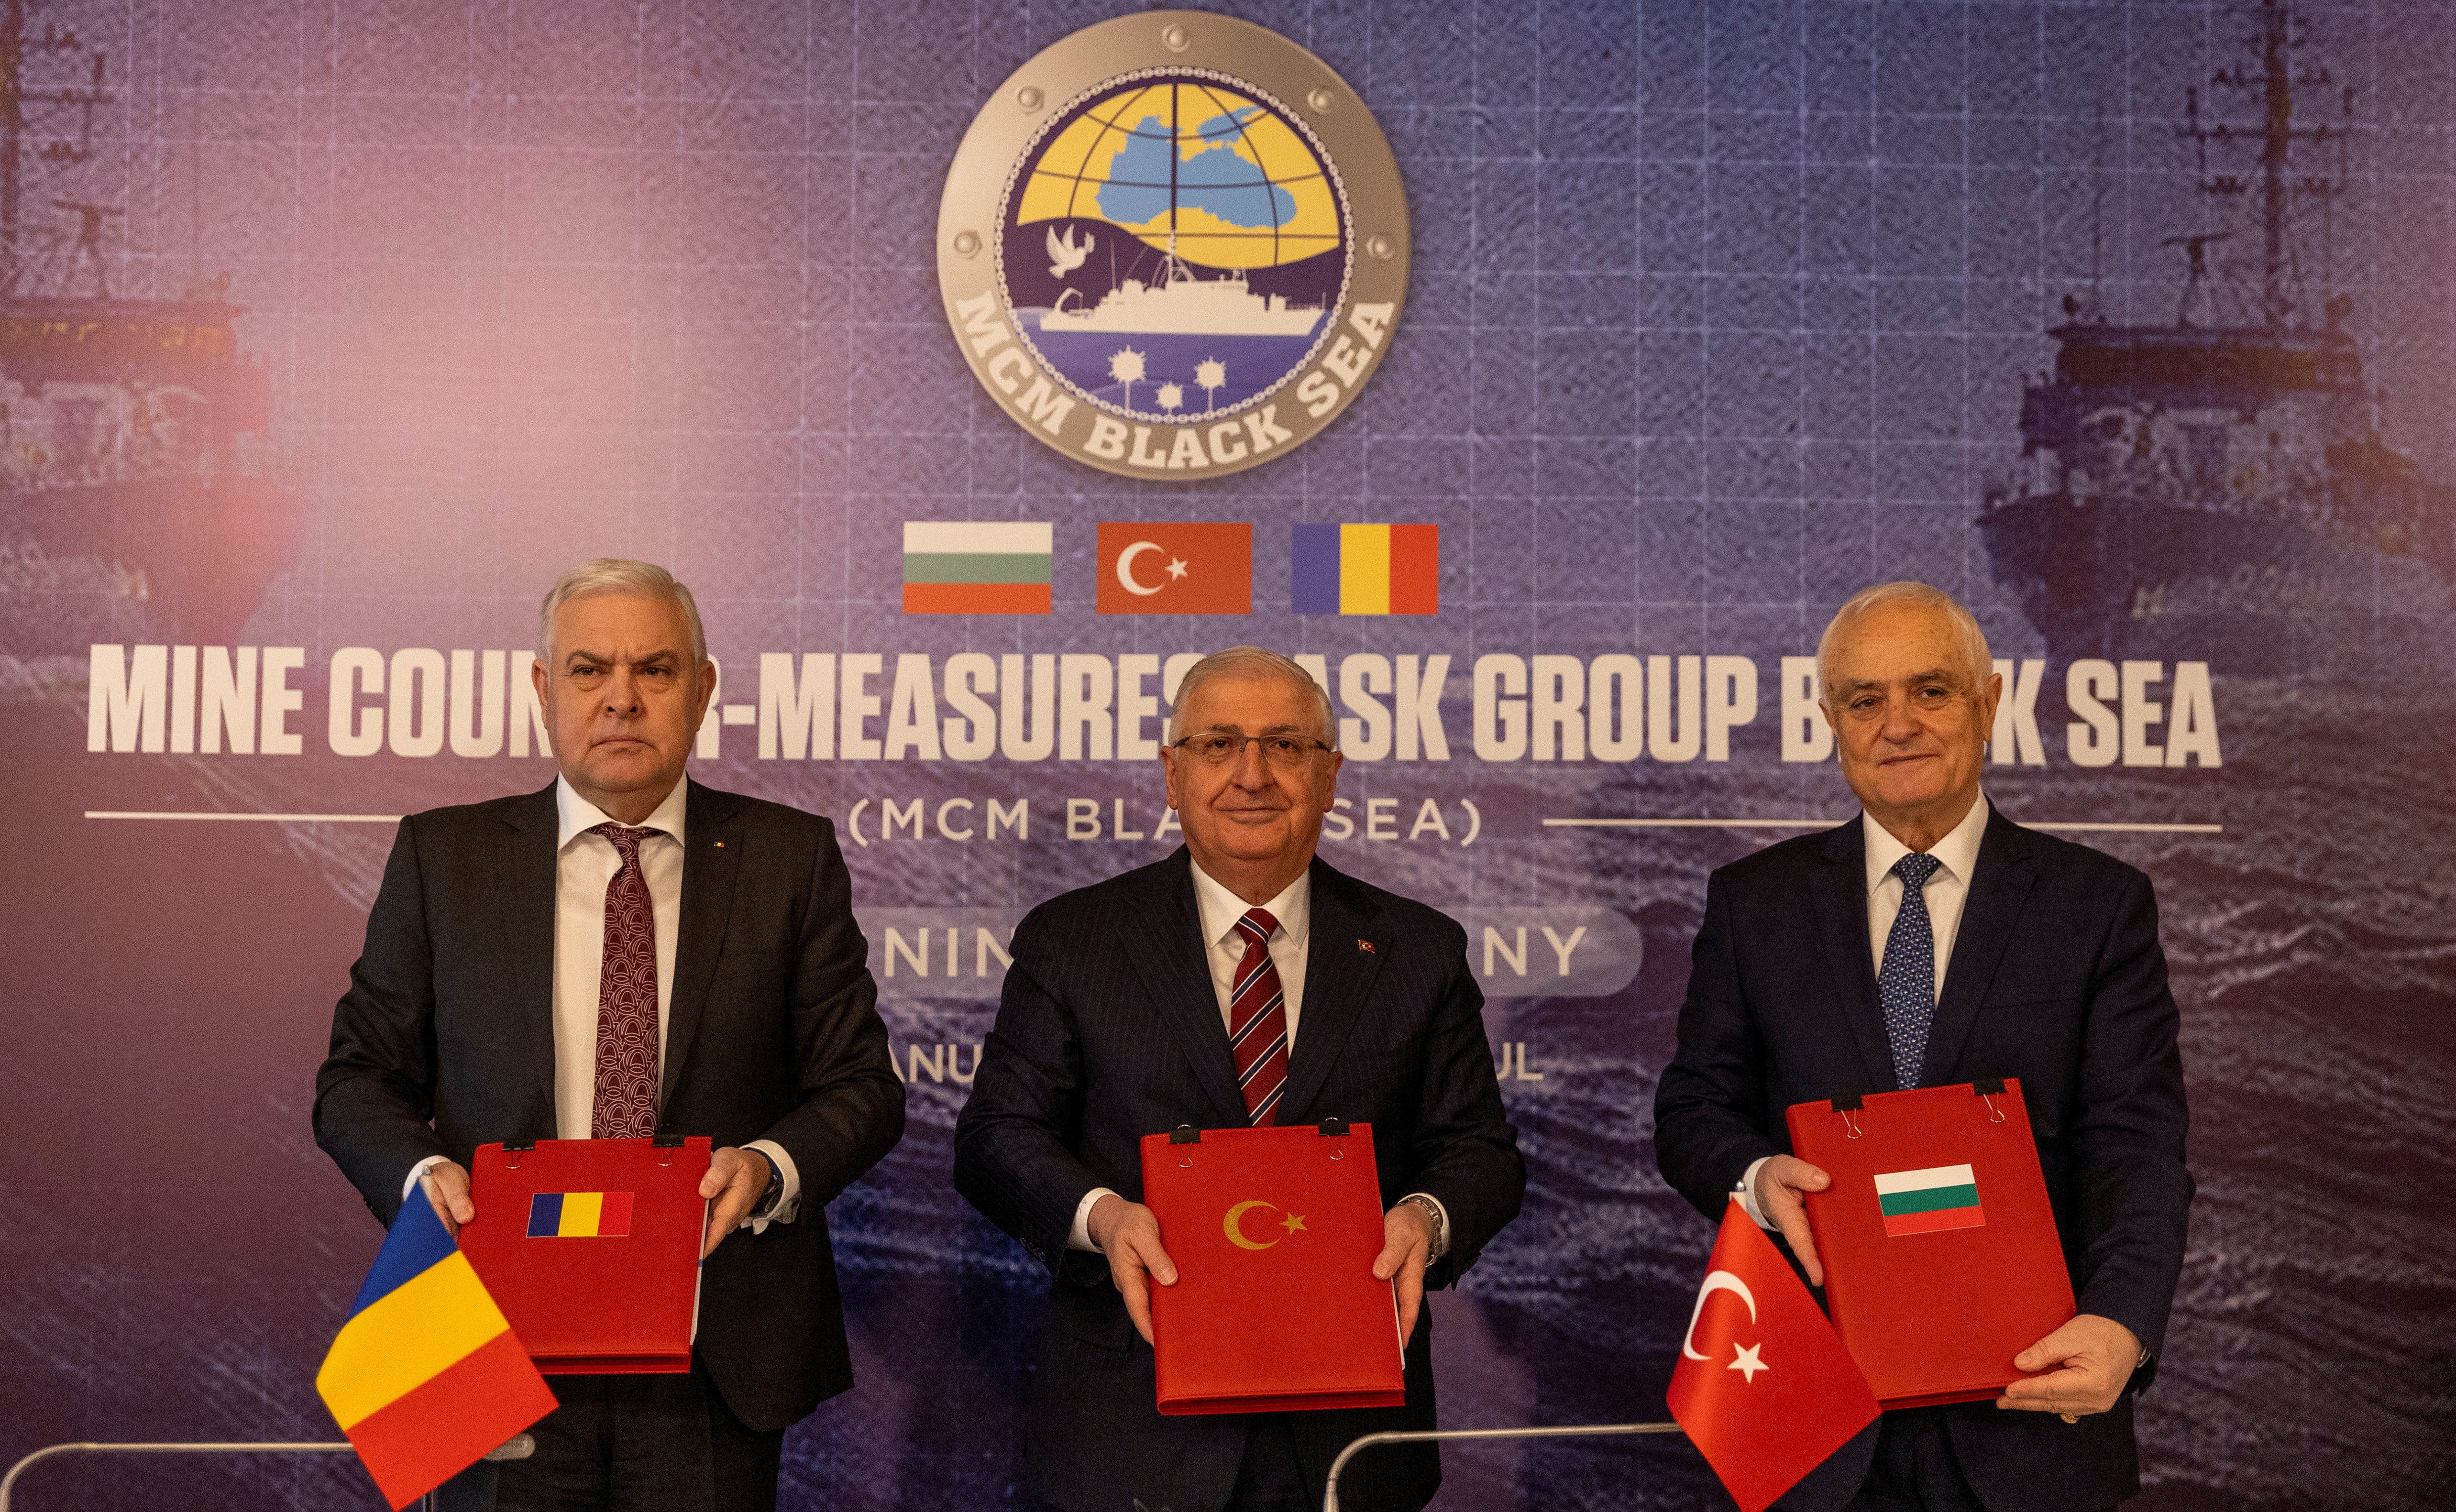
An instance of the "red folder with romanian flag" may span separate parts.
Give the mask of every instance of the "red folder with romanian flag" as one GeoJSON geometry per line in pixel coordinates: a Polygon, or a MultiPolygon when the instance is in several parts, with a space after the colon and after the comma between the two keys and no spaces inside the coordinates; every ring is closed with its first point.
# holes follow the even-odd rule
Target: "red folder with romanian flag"
{"type": "Polygon", "coordinates": [[[501,1311],[422,1194],[405,1202],[317,1377],[317,1391],[392,1507],[401,1509],[556,1408],[557,1401],[501,1311]]]}
{"type": "Polygon", "coordinates": [[[676,1373],[688,1371],[697,1320],[701,1248],[708,1204],[698,1190],[712,1161],[708,1136],[542,1141],[520,1145],[481,1144],[471,1156],[471,1195],[477,1216],[461,1230],[460,1243],[542,1371],[548,1375],[676,1373]]]}
{"type": "Polygon", "coordinates": [[[1995,1398],[2018,1378],[2012,1359],[2074,1317],[2075,1301],[2019,1083],[2010,1078],[1798,1104],[1786,1111],[1794,1153],[1831,1176],[1828,1190],[1805,1196],[1807,1216],[1826,1274],[1826,1299],[1833,1326],[1886,1409],[1995,1398]]]}

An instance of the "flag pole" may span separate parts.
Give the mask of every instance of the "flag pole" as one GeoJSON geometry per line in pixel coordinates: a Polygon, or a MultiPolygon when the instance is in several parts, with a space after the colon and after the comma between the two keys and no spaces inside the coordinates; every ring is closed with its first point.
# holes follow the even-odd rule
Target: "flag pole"
{"type": "Polygon", "coordinates": [[[1326,1480],[1323,1512],[1339,1512],[1338,1481],[1349,1460],[1364,1449],[1385,1444],[1474,1440],[1554,1438],[1637,1434],[1642,1435],[1680,1434],[1684,1431],[1677,1422],[1661,1422],[1498,1429],[1385,1432],[1365,1435],[1349,1443],[1333,1461],[1326,1480]]]}

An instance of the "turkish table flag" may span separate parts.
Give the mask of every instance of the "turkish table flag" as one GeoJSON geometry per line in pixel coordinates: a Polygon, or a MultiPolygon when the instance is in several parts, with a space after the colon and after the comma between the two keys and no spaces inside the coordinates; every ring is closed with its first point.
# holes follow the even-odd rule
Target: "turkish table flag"
{"type": "Polygon", "coordinates": [[[1252,526],[1250,522],[1101,522],[1097,526],[1096,613],[1101,614],[1249,614],[1252,606],[1252,526]]]}
{"type": "Polygon", "coordinates": [[[1761,1512],[1877,1418],[1880,1410],[1870,1387],[1822,1312],[1773,1245],[1734,1198],[1727,1210],[1688,1329],[1667,1399],[1671,1412],[1744,1512],[1761,1512]]]}

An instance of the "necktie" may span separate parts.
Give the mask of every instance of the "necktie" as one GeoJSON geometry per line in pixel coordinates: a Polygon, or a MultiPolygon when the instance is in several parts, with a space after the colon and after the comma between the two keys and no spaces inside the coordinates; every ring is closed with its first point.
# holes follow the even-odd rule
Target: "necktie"
{"type": "Polygon", "coordinates": [[[1902,857],[1891,870],[1903,881],[1902,902],[1887,939],[1879,978],[1880,999],[1885,1016],[1899,1089],[1916,1088],[1934,1006],[1935,949],[1933,926],[1923,894],[1924,883],[1942,866],[1934,856],[1913,852],[1902,857]]]}
{"type": "Polygon", "coordinates": [[[1255,908],[1238,919],[1236,927],[1246,938],[1245,950],[1233,980],[1230,1012],[1230,1043],[1242,1095],[1254,1127],[1272,1124],[1285,1082],[1290,1052],[1283,990],[1266,944],[1278,922],[1266,909],[1255,908]]]}
{"type": "Polygon", "coordinates": [[[655,1134],[658,991],[655,926],[652,902],[640,866],[640,842],[657,830],[607,824],[592,828],[615,846],[621,863],[606,890],[592,1108],[592,1135],[598,1138],[646,1138],[655,1134]]]}

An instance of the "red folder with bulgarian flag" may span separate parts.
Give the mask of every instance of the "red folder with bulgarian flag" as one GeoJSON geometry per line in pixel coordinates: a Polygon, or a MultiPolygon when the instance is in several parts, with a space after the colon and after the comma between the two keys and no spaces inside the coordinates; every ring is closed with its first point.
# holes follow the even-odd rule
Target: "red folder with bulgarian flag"
{"type": "Polygon", "coordinates": [[[1786,1113],[1794,1153],[1832,1178],[1826,1192],[1806,1195],[1807,1216],[1826,1272],[1826,1299],[1832,1324],[1884,1408],[1993,1399],[2021,1375],[2012,1359],[2075,1316],[2075,1301],[2019,1084],[2007,1079],[1797,1104],[1786,1113]]]}

